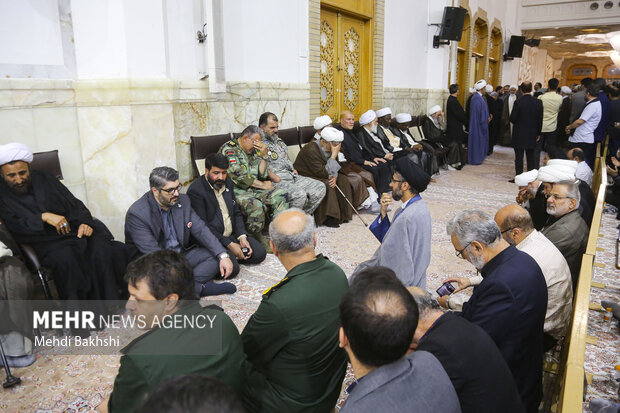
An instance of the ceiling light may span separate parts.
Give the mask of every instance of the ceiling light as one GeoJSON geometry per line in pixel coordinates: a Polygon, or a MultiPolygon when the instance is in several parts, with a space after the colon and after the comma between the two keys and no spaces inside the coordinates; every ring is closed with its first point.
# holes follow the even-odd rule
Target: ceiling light
{"type": "Polygon", "coordinates": [[[616,35],[612,37],[609,41],[609,42],[611,45],[616,51],[620,51],[620,34],[616,34],[616,35]]]}
{"type": "Polygon", "coordinates": [[[600,30],[596,28],[586,28],[588,29],[583,29],[580,31],[585,32],[596,32],[600,30]]]}
{"type": "Polygon", "coordinates": [[[556,37],[552,35],[548,35],[546,36],[540,36],[540,39],[553,39],[556,37]]]}

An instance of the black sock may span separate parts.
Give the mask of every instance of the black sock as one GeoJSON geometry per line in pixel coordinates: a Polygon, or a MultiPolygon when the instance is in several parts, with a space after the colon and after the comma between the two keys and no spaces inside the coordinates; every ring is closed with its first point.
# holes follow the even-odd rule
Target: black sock
{"type": "Polygon", "coordinates": [[[203,284],[202,289],[200,295],[201,297],[205,296],[209,296],[225,294],[231,294],[235,293],[237,289],[235,285],[229,282],[215,283],[212,281],[203,284]]]}

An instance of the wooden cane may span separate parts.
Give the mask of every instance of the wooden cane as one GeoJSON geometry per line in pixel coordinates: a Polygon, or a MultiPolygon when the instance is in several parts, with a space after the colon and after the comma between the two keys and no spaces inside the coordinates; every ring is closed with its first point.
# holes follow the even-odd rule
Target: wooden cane
{"type": "Polygon", "coordinates": [[[365,226],[366,227],[368,227],[368,225],[364,220],[356,209],[342,191],[338,186],[339,185],[335,185],[335,187],[340,193],[348,204],[353,210],[360,219],[365,226]]]}

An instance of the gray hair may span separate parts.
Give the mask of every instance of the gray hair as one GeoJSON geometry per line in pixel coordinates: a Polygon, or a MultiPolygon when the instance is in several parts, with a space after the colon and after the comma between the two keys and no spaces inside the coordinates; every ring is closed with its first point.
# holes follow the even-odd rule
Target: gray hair
{"type": "Polygon", "coordinates": [[[565,181],[560,181],[554,184],[554,186],[559,185],[563,185],[566,189],[566,197],[576,200],[576,204],[575,209],[579,208],[581,198],[578,184],[571,180],[563,180],[565,181]]]}
{"type": "Polygon", "coordinates": [[[502,224],[505,229],[512,228],[518,228],[525,232],[529,234],[534,228],[533,222],[530,213],[526,210],[521,210],[514,212],[507,216],[506,217],[502,224]]]}
{"type": "Polygon", "coordinates": [[[269,235],[274,245],[278,251],[286,253],[296,252],[306,247],[314,247],[314,235],[315,227],[314,218],[298,208],[291,208],[280,213],[294,211],[303,213],[306,218],[306,223],[302,231],[294,234],[285,234],[279,231],[275,224],[274,226],[275,219],[269,224],[269,235]]]}
{"type": "Polygon", "coordinates": [[[264,137],[263,131],[258,126],[254,125],[249,125],[242,131],[240,137],[246,136],[250,137],[258,133],[262,140],[264,137]]]}
{"type": "Polygon", "coordinates": [[[477,210],[465,210],[455,215],[448,223],[446,227],[448,236],[454,234],[463,248],[474,240],[488,246],[494,246],[494,244],[502,239],[501,232],[498,226],[492,217],[483,211],[477,210]]]}
{"type": "Polygon", "coordinates": [[[149,183],[151,188],[161,189],[165,186],[167,182],[175,181],[179,179],[179,173],[174,169],[169,167],[164,166],[160,167],[157,167],[152,170],[149,176],[149,183]]]}
{"type": "Polygon", "coordinates": [[[432,294],[425,290],[423,295],[413,292],[411,294],[415,301],[418,307],[419,313],[419,319],[424,319],[428,317],[431,312],[438,311],[442,311],[440,306],[432,294]]]}

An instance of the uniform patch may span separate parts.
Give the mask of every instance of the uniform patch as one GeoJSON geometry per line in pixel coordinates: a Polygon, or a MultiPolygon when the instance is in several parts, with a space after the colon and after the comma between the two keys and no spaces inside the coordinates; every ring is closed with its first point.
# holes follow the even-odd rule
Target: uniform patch
{"type": "Polygon", "coordinates": [[[272,152],[270,156],[271,156],[271,159],[276,160],[278,159],[278,156],[276,152],[272,152]]]}
{"type": "Polygon", "coordinates": [[[187,228],[190,229],[191,229],[192,226],[192,222],[191,221],[187,223],[187,228]]]}
{"type": "Polygon", "coordinates": [[[225,155],[229,156],[230,155],[234,155],[235,153],[235,151],[231,150],[227,150],[229,151],[226,151],[225,155]]]}
{"type": "Polygon", "coordinates": [[[229,158],[229,162],[230,164],[234,164],[237,163],[237,159],[233,157],[231,158],[229,158]]]}
{"type": "Polygon", "coordinates": [[[237,144],[233,141],[229,141],[228,144],[230,146],[234,146],[237,144]]]}

